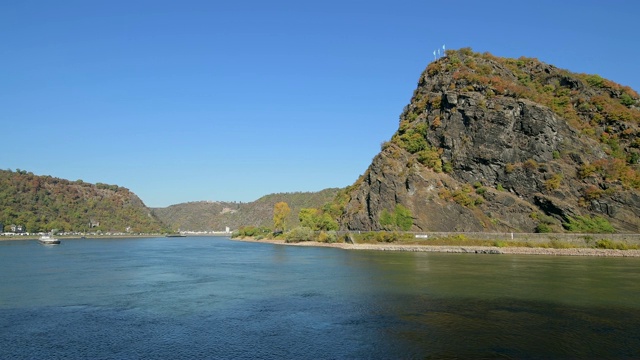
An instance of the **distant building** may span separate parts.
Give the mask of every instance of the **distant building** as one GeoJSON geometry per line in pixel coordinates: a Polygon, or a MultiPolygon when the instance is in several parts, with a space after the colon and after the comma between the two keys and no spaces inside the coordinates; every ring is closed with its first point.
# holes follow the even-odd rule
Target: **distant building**
{"type": "Polygon", "coordinates": [[[23,225],[17,225],[13,224],[9,227],[11,228],[11,232],[16,233],[24,233],[25,231],[25,229],[23,225]]]}
{"type": "Polygon", "coordinates": [[[91,221],[90,219],[90,228],[99,227],[100,225],[100,223],[99,222],[92,219],[91,221]]]}

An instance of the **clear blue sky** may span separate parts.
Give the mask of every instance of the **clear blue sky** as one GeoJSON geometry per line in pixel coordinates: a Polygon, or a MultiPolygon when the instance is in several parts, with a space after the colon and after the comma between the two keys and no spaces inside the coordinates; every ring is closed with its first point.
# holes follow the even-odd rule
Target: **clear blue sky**
{"type": "Polygon", "coordinates": [[[421,71],[433,60],[432,51],[446,43],[447,50],[470,46],[476,51],[509,57],[530,56],[575,72],[594,73],[640,91],[638,21],[640,1],[332,1],[135,1],[4,0],[0,4],[0,169],[23,169],[41,175],[121,185],[137,193],[148,206],[156,207],[196,200],[251,201],[274,192],[314,191],[353,184],[397,128],[399,115],[410,99],[421,71]]]}

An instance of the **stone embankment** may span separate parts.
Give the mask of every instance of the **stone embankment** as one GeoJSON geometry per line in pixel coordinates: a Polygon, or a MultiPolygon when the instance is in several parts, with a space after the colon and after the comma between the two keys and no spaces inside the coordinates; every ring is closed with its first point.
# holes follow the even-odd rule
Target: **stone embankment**
{"type": "Polygon", "coordinates": [[[490,254],[513,254],[536,255],[552,255],[575,256],[595,256],[618,257],[640,257],[640,250],[620,250],[606,249],[584,248],[567,248],[563,249],[527,247],[484,247],[472,246],[468,247],[464,246],[437,246],[421,245],[417,246],[389,245],[363,244],[357,245],[349,245],[342,248],[350,248],[364,250],[393,251],[430,252],[463,253],[490,254]]]}
{"type": "Polygon", "coordinates": [[[588,256],[611,257],[640,257],[640,250],[620,250],[606,249],[584,248],[565,248],[561,249],[534,247],[494,247],[472,246],[451,246],[417,245],[381,244],[364,244],[326,243],[312,242],[286,243],[282,240],[271,240],[233,239],[243,241],[269,243],[282,245],[297,246],[331,247],[349,250],[395,251],[418,252],[468,253],[477,254],[511,254],[534,255],[565,256],[588,256]]]}

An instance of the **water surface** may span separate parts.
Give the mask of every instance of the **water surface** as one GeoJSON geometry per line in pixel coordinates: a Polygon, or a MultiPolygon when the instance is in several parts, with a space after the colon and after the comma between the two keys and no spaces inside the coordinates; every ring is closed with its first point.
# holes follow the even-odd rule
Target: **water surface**
{"type": "Polygon", "coordinates": [[[640,358],[640,258],[609,258],[348,251],[329,248],[288,247],[269,244],[234,242],[222,237],[68,240],[59,246],[43,246],[34,241],[0,241],[0,359],[17,359],[260,358],[267,359],[308,358],[640,358]]]}

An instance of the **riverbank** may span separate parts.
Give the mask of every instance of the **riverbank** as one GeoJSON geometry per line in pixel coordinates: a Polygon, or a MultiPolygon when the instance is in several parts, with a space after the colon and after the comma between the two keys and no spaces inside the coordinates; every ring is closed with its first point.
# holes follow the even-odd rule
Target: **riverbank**
{"type": "Polygon", "coordinates": [[[510,254],[533,255],[566,256],[588,256],[611,257],[640,257],[640,250],[622,250],[587,248],[563,248],[559,249],[553,248],[531,247],[506,247],[484,246],[465,246],[415,245],[393,244],[369,244],[323,243],[310,241],[295,243],[287,243],[283,240],[271,239],[266,239],[258,240],[246,238],[242,239],[235,238],[234,241],[277,244],[277,245],[296,246],[329,247],[350,250],[396,251],[419,252],[467,253],[484,254],[510,254]]]}
{"type": "MultiPolygon", "coordinates": [[[[62,240],[99,239],[115,239],[138,238],[148,238],[165,237],[165,234],[137,234],[135,235],[90,235],[84,236],[74,235],[70,235],[60,236],[56,235],[54,237],[62,240]]],[[[25,235],[23,236],[0,236],[0,241],[11,241],[34,240],[38,240],[41,235],[25,235]]]]}

